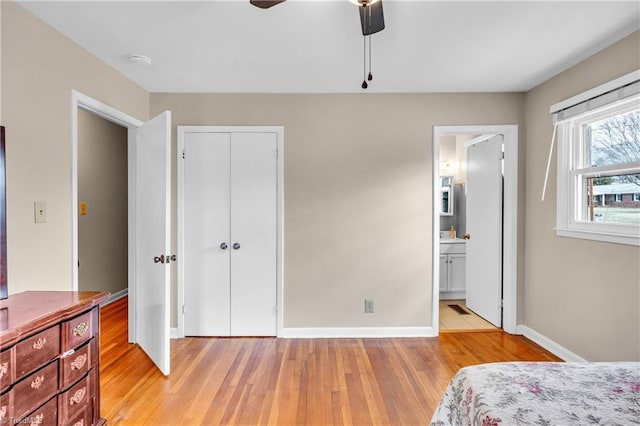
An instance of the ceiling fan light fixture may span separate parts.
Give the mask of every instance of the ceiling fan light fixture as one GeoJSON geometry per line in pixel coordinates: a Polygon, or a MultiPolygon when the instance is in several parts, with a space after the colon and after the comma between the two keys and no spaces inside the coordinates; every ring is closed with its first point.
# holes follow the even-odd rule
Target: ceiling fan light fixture
{"type": "Polygon", "coordinates": [[[363,7],[371,5],[376,3],[381,0],[348,0],[353,4],[363,7]]]}

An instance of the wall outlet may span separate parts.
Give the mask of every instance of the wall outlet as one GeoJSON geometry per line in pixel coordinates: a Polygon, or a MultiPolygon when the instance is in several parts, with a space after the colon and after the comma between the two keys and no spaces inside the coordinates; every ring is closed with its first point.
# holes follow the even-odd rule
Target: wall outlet
{"type": "Polygon", "coordinates": [[[367,313],[374,313],[374,301],[371,299],[365,299],[364,304],[364,312],[367,313]]]}

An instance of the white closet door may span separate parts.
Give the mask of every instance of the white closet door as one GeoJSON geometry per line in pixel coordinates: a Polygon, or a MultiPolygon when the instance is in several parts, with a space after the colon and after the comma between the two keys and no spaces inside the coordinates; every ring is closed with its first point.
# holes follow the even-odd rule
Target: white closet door
{"type": "Polygon", "coordinates": [[[503,135],[498,135],[467,148],[467,232],[471,235],[466,244],[466,279],[467,283],[466,306],[496,326],[501,328],[502,270],[502,155],[503,135]]]}
{"type": "Polygon", "coordinates": [[[231,135],[227,133],[186,133],[184,139],[185,150],[184,179],[184,267],[185,335],[194,336],[230,336],[230,241],[229,237],[230,207],[229,181],[230,177],[230,147],[231,135]]]}
{"type": "Polygon", "coordinates": [[[276,336],[276,254],[277,250],[276,227],[277,137],[275,133],[233,133],[231,144],[231,336],[276,336]]]}

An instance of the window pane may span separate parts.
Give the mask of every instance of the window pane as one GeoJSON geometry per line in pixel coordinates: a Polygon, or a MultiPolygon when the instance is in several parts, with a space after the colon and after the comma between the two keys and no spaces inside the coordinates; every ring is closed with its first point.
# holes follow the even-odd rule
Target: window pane
{"type": "Polygon", "coordinates": [[[595,222],[629,224],[640,224],[640,201],[634,195],[640,191],[640,174],[628,174],[603,177],[584,178],[584,182],[587,196],[586,199],[586,212],[584,220],[591,222],[595,222]]]}
{"type": "Polygon", "coordinates": [[[640,110],[635,110],[627,113],[611,117],[598,121],[586,125],[586,153],[587,157],[585,166],[601,166],[631,162],[636,161],[640,161],[640,110]]]}

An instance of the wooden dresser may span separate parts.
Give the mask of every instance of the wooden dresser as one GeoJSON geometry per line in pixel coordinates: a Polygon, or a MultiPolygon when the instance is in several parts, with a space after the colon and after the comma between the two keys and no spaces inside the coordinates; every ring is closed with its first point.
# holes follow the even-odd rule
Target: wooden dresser
{"type": "Polygon", "coordinates": [[[99,339],[100,317],[99,304],[109,296],[106,292],[46,292],[35,291],[17,294],[0,301],[0,425],[13,425],[18,424],[74,426],[104,425],[107,421],[100,417],[99,379],[99,339]]]}

